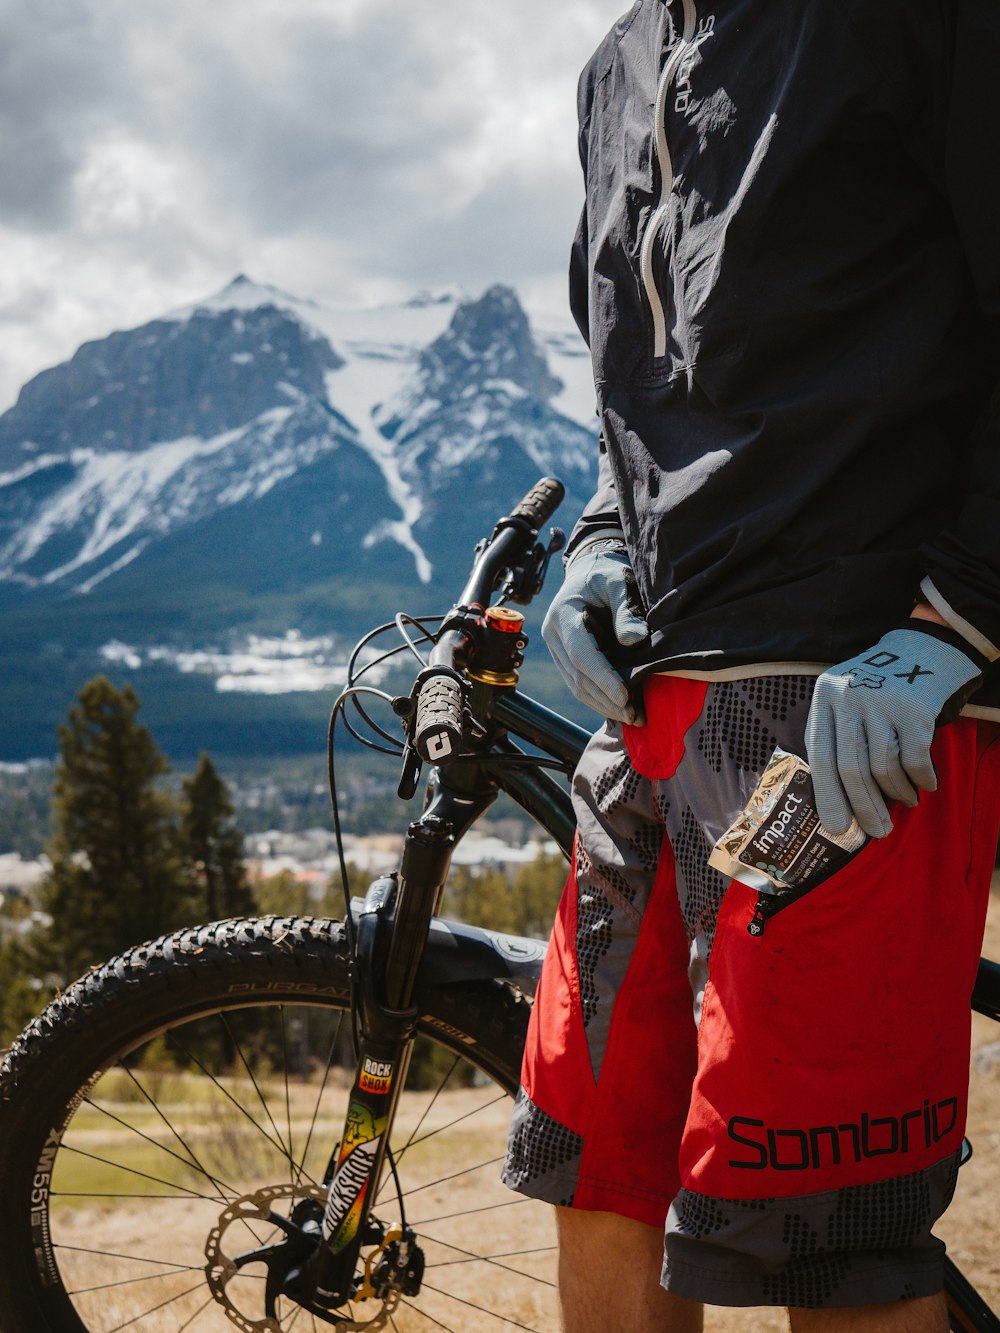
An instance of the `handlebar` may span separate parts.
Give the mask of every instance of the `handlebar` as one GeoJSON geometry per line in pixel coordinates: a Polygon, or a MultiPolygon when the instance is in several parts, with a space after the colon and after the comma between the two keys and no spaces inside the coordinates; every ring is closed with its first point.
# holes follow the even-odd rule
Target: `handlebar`
{"type": "Polygon", "coordinates": [[[565,495],[565,488],[557,478],[544,477],[534,486],[514,509],[510,517],[527,520],[535,533],[552,517],[565,495]]]}
{"type": "Polygon", "coordinates": [[[499,521],[489,541],[479,555],[455,611],[471,608],[484,610],[504,570],[514,567],[530,552],[540,528],[553,514],[565,495],[564,485],[556,478],[543,478],[533,487],[508,516],[499,521]]]}
{"type": "Polygon", "coordinates": [[[557,478],[543,477],[499,524],[480,553],[458,603],[447,617],[430,656],[430,664],[418,677],[414,693],[416,713],[411,742],[422,760],[439,765],[460,753],[463,730],[464,683],[457,666],[465,664],[475,627],[505,571],[515,568],[532,550],[540,527],[552,516],[565,494],[564,486],[557,478]]]}

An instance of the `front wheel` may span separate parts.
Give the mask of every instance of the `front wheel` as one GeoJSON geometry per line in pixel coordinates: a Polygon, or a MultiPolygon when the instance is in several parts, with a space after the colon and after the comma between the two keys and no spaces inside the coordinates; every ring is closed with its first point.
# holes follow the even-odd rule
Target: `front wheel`
{"type": "MultiPolygon", "coordinates": [[[[264,1266],[239,1259],[283,1238],[274,1221],[321,1199],[324,1174],[342,1131],[354,1062],[347,947],[339,924],[304,917],[227,921],[170,935],[129,952],[78,981],[24,1031],[0,1068],[0,1191],[6,1223],[0,1274],[0,1327],[7,1333],[227,1332],[274,1333],[330,1327],[284,1297],[267,1317],[264,1266]]],[[[332,1315],[340,1329],[480,1330],[557,1328],[550,1210],[505,1191],[498,1176],[529,1006],[524,999],[497,981],[437,986],[423,998],[419,1034],[392,1137],[392,1159],[372,1211],[388,1237],[404,1212],[427,1265],[416,1293],[368,1293],[332,1315]]],[[[375,1244],[361,1257],[376,1272],[381,1255],[375,1244]]]]}

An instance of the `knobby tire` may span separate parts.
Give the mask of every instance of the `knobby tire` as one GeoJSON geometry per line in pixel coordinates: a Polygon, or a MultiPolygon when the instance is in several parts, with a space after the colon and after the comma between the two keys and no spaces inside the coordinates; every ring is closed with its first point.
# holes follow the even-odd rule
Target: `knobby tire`
{"type": "MultiPolygon", "coordinates": [[[[206,1239],[228,1205],[268,1185],[314,1196],[343,1127],[353,1057],[349,952],[340,924],[297,916],[228,921],[174,933],[115,958],[68,988],[18,1039],[0,1069],[0,1190],[7,1226],[0,1273],[0,1327],[7,1333],[180,1333],[228,1333],[236,1326],[206,1284],[206,1239]]],[[[555,1329],[554,1254],[547,1210],[503,1189],[497,1177],[530,1005],[500,981],[477,981],[418,990],[420,1035],[392,1141],[408,1222],[418,1234],[428,1262],[422,1290],[386,1312],[377,1297],[352,1303],[346,1313],[355,1325],[417,1333],[436,1330],[555,1329]]],[[[263,1268],[250,1265],[225,1287],[250,1329],[263,1321],[263,1268]]],[[[251,1218],[231,1225],[223,1237],[226,1252],[244,1252],[281,1238],[269,1222],[251,1218]]],[[[331,1327],[289,1302],[280,1304],[279,1327],[305,1333],[331,1327]]],[[[388,1225],[399,1217],[396,1183],[388,1172],[373,1212],[388,1225]]]]}

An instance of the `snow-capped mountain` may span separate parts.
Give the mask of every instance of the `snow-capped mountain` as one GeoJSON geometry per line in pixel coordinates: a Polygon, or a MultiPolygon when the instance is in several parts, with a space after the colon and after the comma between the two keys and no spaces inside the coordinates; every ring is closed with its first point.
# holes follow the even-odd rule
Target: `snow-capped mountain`
{"type": "Polygon", "coordinates": [[[81,347],[71,360],[33,378],[0,421],[0,659],[9,690],[0,705],[0,729],[10,727],[4,707],[35,709],[42,678],[64,704],[65,684],[86,678],[111,643],[128,645],[129,661],[210,660],[211,653],[235,650],[247,636],[332,635],[339,640],[407,605],[426,612],[456,594],[474,543],[541,474],[560,475],[569,494],[558,521],[570,525],[592,489],[596,466],[596,426],[586,349],[572,325],[532,327],[514,291],[497,286],[475,299],[423,296],[403,305],[365,310],[333,310],[240,277],[206,301],[81,347]]]}
{"type": "MultiPolygon", "coordinates": [[[[593,434],[580,372],[587,365],[580,340],[536,339],[513,291],[497,287],[475,301],[419,299],[409,305],[359,313],[326,310],[240,278],[208,302],[82,347],[69,362],[34,378],[0,421],[0,587],[85,593],[118,574],[168,537],[193,530],[235,506],[254,528],[254,506],[315,470],[333,512],[345,494],[364,501],[365,531],[353,523],[350,538],[368,550],[386,542],[403,548],[423,582],[473,520],[488,521],[493,509],[545,471],[562,475],[575,499],[585,497],[593,470],[593,434]],[[562,368],[571,362],[576,401],[568,402],[562,368]],[[441,529],[460,518],[461,534],[441,529]],[[477,494],[491,509],[480,515],[477,494]]],[[[309,505],[309,530],[284,536],[322,543],[322,514],[309,505]]]]}

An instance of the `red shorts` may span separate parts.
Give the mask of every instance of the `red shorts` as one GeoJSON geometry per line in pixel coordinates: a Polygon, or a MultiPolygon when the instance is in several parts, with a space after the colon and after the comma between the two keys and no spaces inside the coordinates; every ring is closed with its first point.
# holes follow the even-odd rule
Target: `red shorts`
{"type": "Polygon", "coordinates": [[[573,783],[579,834],[575,864],[557,915],[530,1028],[504,1179],[515,1189],[563,1205],[616,1212],[666,1229],[665,1286],[681,1295],[715,1304],[849,1307],[939,1291],[943,1248],[929,1231],[951,1197],[965,1122],[970,1042],[970,997],[981,945],[1000,808],[1000,728],[963,718],[940,730],[933,751],[940,785],[913,809],[893,807],[893,833],[868,845],[847,867],[771,918],[762,937],[747,933],[756,893],[707,866],[710,847],[743,806],[776,744],[801,755],[813,679],[777,676],[709,683],[660,675],[647,684],[645,728],[604,727],[590,744],[573,783]]]}

